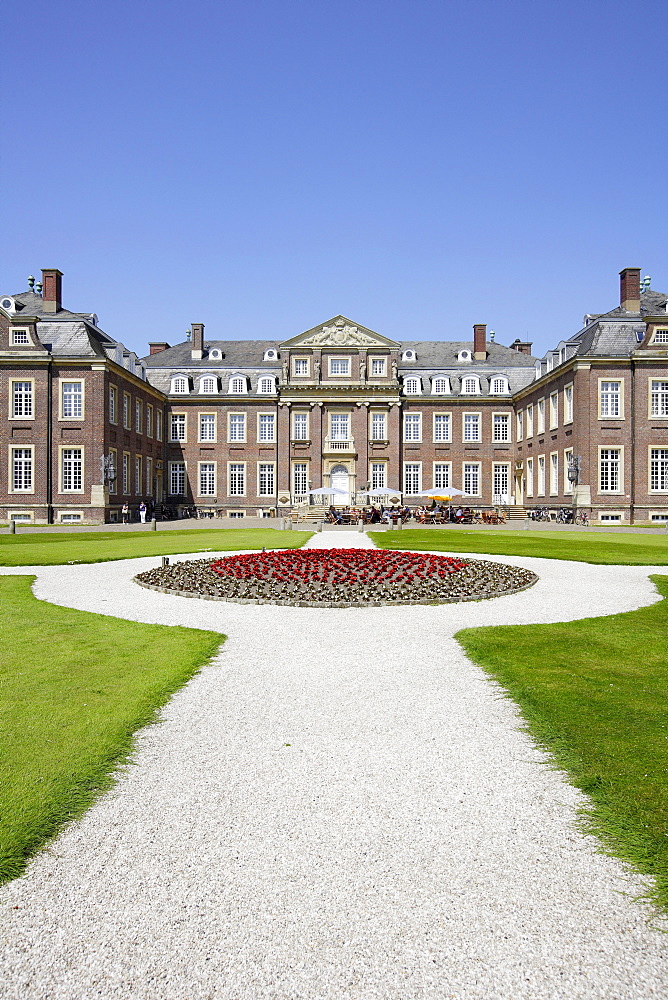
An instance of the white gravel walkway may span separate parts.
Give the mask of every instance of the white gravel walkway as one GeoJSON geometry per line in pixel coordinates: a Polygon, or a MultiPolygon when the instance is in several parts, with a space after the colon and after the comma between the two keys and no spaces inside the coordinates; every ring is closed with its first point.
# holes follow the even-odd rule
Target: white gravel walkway
{"type": "MultiPolygon", "coordinates": [[[[34,861],[27,875],[0,890],[0,997],[7,1000],[90,1000],[95,997],[129,1000],[479,1000],[643,1000],[668,996],[668,937],[657,929],[648,909],[630,899],[643,884],[574,829],[579,796],[519,729],[515,707],[465,658],[452,633],[468,625],[559,621],[630,610],[658,600],[646,567],[605,567],[527,558],[497,557],[536,570],[541,581],[528,592],[487,602],[429,607],[321,610],[219,603],[171,597],[138,588],[130,578],[159,559],[37,569],[35,594],[56,603],[137,620],[217,629],[229,636],[218,657],[167,705],[162,723],[141,732],[134,764],[123,769],[118,785],[34,861]]],[[[333,532],[314,536],[310,545],[369,545],[365,535],[333,532]]]]}

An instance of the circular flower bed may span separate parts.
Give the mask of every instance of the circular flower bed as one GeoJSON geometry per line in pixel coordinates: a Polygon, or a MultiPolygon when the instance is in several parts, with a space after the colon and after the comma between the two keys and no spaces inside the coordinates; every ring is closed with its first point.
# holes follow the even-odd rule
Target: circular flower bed
{"type": "Polygon", "coordinates": [[[526,589],[536,582],[537,576],[528,570],[482,560],[468,560],[444,556],[409,552],[361,549],[298,549],[236,555],[223,558],[180,562],[139,574],[135,579],[142,586],[164,592],[216,600],[323,607],[343,607],[368,605],[427,604],[490,598],[526,589]]]}

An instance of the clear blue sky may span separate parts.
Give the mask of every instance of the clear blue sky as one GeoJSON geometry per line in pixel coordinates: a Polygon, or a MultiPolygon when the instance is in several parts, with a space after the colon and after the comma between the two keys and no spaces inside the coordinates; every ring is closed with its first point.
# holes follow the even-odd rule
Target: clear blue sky
{"type": "Polygon", "coordinates": [[[668,123],[663,52],[668,31],[668,3],[609,0],[335,0],[112,0],[5,0],[2,6],[2,242],[0,252],[0,293],[26,290],[26,276],[48,266],[64,271],[64,303],[74,310],[98,312],[103,329],[143,355],[149,340],[181,341],[190,322],[205,322],[208,339],[290,337],[340,312],[394,339],[470,339],[472,323],[486,322],[503,344],[528,337],[538,354],[578,329],[583,313],[602,311],[618,304],[618,270],[641,266],[659,290],[668,290],[667,215],[668,123]]]}

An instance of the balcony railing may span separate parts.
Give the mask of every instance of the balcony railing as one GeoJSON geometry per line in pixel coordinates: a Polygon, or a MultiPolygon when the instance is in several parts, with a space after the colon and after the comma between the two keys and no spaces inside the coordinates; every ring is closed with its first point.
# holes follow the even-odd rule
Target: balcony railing
{"type": "Polygon", "coordinates": [[[326,437],[323,446],[323,451],[342,453],[349,453],[355,451],[354,440],[353,438],[343,440],[326,437]]]}

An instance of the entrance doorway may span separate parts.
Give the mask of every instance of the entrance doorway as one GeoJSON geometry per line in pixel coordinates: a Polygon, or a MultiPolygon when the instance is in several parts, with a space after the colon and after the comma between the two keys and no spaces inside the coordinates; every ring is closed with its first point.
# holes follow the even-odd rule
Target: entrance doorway
{"type": "Polygon", "coordinates": [[[333,504],[337,506],[346,505],[350,505],[350,476],[347,468],[342,465],[335,465],[330,472],[330,486],[334,489],[341,491],[344,495],[336,495],[332,499],[333,504]]]}

